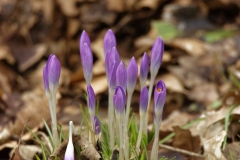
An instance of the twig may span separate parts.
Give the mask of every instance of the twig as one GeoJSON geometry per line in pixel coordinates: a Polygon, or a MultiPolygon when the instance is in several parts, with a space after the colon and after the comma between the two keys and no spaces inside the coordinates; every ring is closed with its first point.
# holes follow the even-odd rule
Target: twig
{"type": "Polygon", "coordinates": [[[159,144],[159,147],[169,150],[174,151],[185,154],[191,156],[202,158],[204,158],[204,156],[200,154],[196,153],[181,149],[177,148],[162,144],[159,144]]]}

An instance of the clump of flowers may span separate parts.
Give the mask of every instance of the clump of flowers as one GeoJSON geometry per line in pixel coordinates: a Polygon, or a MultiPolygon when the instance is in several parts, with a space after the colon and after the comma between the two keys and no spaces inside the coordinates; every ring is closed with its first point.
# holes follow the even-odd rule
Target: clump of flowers
{"type": "MultiPolygon", "coordinates": [[[[101,129],[102,125],[103,125],[96,115],[95,106],[96,108],[96,100],[94,90],[91,85],[92,75],[93,57],[91,49],[91,45],[89,36],[84,30],[82,33],[79,42],[79,48],[84,77],[87,83],[86,89],[87,91],[87,102],[90,126],[89,135],[89,143],[95,143],[94,139],[101,140],[101,133],[106,131],[108,136],[109,134],[107,144],[105,144],[113,157],[113,152],[117,146],[119,153],[118,159],[123,160],[129,160],[131,155],[130,146],[135,146],[134,148],[137,154],[141,154],[141,145],[143,132],[147,136],[148,111],[152,94],[155,79],[162,62],[164,47],[163,40],[159,37],[157,38],[152,48],[150,60],[146,52],[143,55],[140,66],[140,82],[141,90],[139,102],[140,123],[140,127],[135,144],[130,144],[131,134],[129,130],[130,121],[129,123],[132,96],[137,82],[138,72],[138,66],[134,57],[132,57],[127,66],[120,60],[120,57],[116,47],[116,39],[112,30],[108,30],[104,38],[104,44],[103,44],[105,60],[105,67],[108,84],[108,98],[108,129],[105,128],[101,129]],[[150,67],[150,82],[149,89],[147,88],[146,83],[149,71],[150,67]]],[[[52,122],[52,130],[54,143],[58,147],[60,143],[57,129],[56,108],[56,95],[60,73],[60,63],[55,55],[50,55],[46,65],[43,70],[44,85],[47,98],[48,98],[52,122]]],[[[163,81],[159,80],[154,89],[154,123],[155,133],[153,146],[151,154],[151,160],[157,160],[158,158],[159,129],[161,124],[163,109],[166,98],[166,87],[163,81]]],[[[74,159],[74,147],[72,138],[73,130],[73,124],[71,120],[69,123],[69,139],[64,160],[70,160],[74,159]]],[[[97,144],[93,144],[97,147],[97,144]]]]}

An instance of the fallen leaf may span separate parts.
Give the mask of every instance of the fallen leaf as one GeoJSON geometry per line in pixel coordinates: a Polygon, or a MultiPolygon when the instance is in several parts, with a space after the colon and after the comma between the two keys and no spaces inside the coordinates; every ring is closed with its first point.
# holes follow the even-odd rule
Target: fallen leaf
{"type": "Polygon", "coordinates": [[[226,135],[226,131],[222,131],[220,132],[213,137],[207,140],[203,143],[204,153],[205,159],[210,160],[226,160],[226,159],[223,154],[221,150],[222,143],[224,139],[224,138],[226,135]]]}
{"type": "Polygon", "coordinates": [[[15,151],[12,156],[10,160],[23,160],[23,158],[21,156],[19,149],[19,148],[18,146],[15,150],[15,151]]]}
{"type": "Polygon", "coordinates": [[[223,153],[227,160],[228,159],[232,159],[236,160],[240,159],[240,155],[239,151],[240,149],[239,142],[232,142],[234,143],[227,144],[225,149],[224,149],[223,153]]]}

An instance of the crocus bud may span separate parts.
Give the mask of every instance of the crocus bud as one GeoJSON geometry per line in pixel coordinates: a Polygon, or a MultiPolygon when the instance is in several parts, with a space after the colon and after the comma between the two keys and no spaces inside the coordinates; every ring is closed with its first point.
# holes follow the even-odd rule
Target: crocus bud
{"type": "Polygon", "coordinates": [[[118,66],[116,72],[116,82],[117,86],[123,87],[122,88],[126,93],[127,81],[127,70],[123,62],[121,61],[118,66]]]}
{"type": "Polygon", "coordinates": [[[64,160],[74,160],[74,148],[72,140],[73,125],[73,123],[71,120],[69,123],[69,139],[67,147],[64,158],[64,160]]]}
{"type": "Polygon", "coordinates": [[[87,87],[87,96],[88,110],[91,118],[93,119],[93,118],[95,114],[95,104],[96,106],[95,94],[93,88],[92,89],[91,85],[88,84],[87,87]]]}
{"type": "Polygon", "coordinates": [[[147,75],[148,77],[149,62],[148,56],[146,52],[145,52],[142,58],[140,68],[140,86],[142,87],[146,85],[147,75]]]}
{"type": "Polygon", "coordinates": [[[109,79],[109,86],[111,89],[115,89],[117,85],[116,84],[116,72],[118,65],[119,64],[115,61],[112,65],[111,69],[110,67],[110,71],[109,74],[110,72],[109,79]]]}
{"type": "Polygon", "coordinates": [[[105,62],[106,75],[108,80],[108,84],[110,82],[109,80],[110,78],[109,73],[110,75],[111,67],[112,67],[114,62],[116,61],[117,67],[120,61],[119,53],[118,52],[116,48],[114,47],[107,53],[106,57],[105,62]]]}
{"type": "Polygon", "coordinates": [[[50,94],[49,86],[48,77],[47,66],[46,64],[43,70],[43,79],[45,92],[47,96],[48,98],[50,94]]]}
{"type": "Polygon", "coordinates": [[[164,44],[161,38],[162,37],[158,37],[155,42],[152,48],[151,55],[151,59],[150,70],[151,74],[156,75],[161,65],[162,61],[162,59],[164,51],[164,44]]]}
{"type": "Polygon", "coordinates": [[[123,115],[122,114],[124,110],[124,108],[126,104],[126,96],[124,90],[119,86],[117,86],[115,90],[114,99],[114,105],[116,113],[117,116],[123,115]]]}
{"type": "Polygon", "coordinates": [[[132,92],[134,89],[136,84],[138,72],[138,67],[136,61],[134,57],[132,57],[128,65],[127,72],[127,88],[128,92],[132,92]]]}
{"type": "Polygon", "coordinates": [[[90,85],[92,78],[92,74],[93,58],[92,53],[87,43],[84,43],[83,46],[81,54],[81,58],[82,66],[84,74],[84,77],[88,85],[89,83],[90,85]]]}
{"type": "Polygon", "coordinates": [[[48,59],[46,67],[46,69],[44,69],[48,71],[45,71],[47,74],[49,86],[50,91],[55,91],[57,88],[59,84],[59,79],[61,70],[61,66],[59,61],[57,57],[53,54],[51,54],[48,59]]]}
{"type": "Polygon", "coordinates": [[[104,37],[104,54],[105,58],[107,54],[113,47],[116,47],[116,39],[114,34],[110,28],[106,33],[104,37]]]}
{"type": "Polygon", "coordinates": [[[148,90],[146,86],[144,86],[141,91],[140,96],[140,114],[141,118],[144,114],[146,114],[147,109],[148,105],[148,90]]]}
{"type": "Polygon", "coordinates": [[[99,120],[98,120],[97,116],[94,116],[94,130],[96,135],[99,135],[101,133],[101,129],[99,120]]]}
{"type": "Polygon", "coordinates": [[[162,111],[165,103],[166,97],[166,88],[165,83],[161,80],[160,80],[155,87],[154,92],[154,116],[156,120],[160,121],[162,117],[162,111]]]}
{"type": "Polygon", "coordinates": [[[79,45],[80,49],[80,53],[84,52],[83,51],[83,47],[84,43],[88,43],[87,44],[89,47],[90,49],[91,47],[90,39],[86,31],[84,29],[83,31],[80,38],[79,45]]]}

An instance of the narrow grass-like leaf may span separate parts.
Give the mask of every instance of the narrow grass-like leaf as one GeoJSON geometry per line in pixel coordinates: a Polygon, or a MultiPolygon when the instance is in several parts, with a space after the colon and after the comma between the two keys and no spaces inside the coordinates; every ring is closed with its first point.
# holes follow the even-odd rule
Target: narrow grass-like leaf
{"type": "MultiPolygon", "coordinates": [[[[224,129],[226,132],[227,134],[228,131],[229,121],[232,110],[238,105],[232,105],[228,110],[225,118],[225,122],[224,129]]],[[[227,142],[227,135],[225,135],[222,149],[224,150],[226,146],[227,142]]]]}
{"type": "MultiPolygon", "coordinates": [[[[25,125],[26,128],[32,135],[37,141],[40,145],[41,145],[42,149],[44,155],[46,150],[48,153],[49,156],[51,154],[48,150],[45,145],[44,146],[42,142],[35,133],[33,133],[31,129],[30,129],[26,126],[25,125]]],[[[46,156],[46,155],[45,154],[45,156],[46,156]]]]}
{"type": "Polygon", "coordinates": [[[235,85],[237,86],[238,90],[240,90],[240,83],[237,77],[229,70],[230,76],[232,79],[235,85]]]}
{"type": "Polygon", "coordinates": [[[148,156],[147,152],[148,153],[147,151],[146,144],[143,142],[144,151],[146,152],[146,160],[149,160],[148,156]]]}
{"type": "Polygon", "coordinates": [[[76,154],[79,160],[80,159],[81,159],[80,155],[81,155],[80,147],[78,145],[74,144],[74,149],[75,147],[76,154]]]}
{"type": "Polygon", "coordinates": [[[43,118],[44,125],[48,133],[49,137],[52,147],[54,146],[53,139],[53,137],[50,129],[48,125],[44,119],[43,118]]]}
{"type": "Polygon", "coordinates": [[[41,160],[38,155],[35,155],[35,156],[37,160],[41,160]]]}
{"type": "Polygon", "coordinates": [[[144,160],[145,158],[145,149],[142,153],[140,160],[144,160]]]}
{"type": "Polygon", "coordinates": [[[232,153],[229,151],[230,160],[234,160],[232,153]]]}

